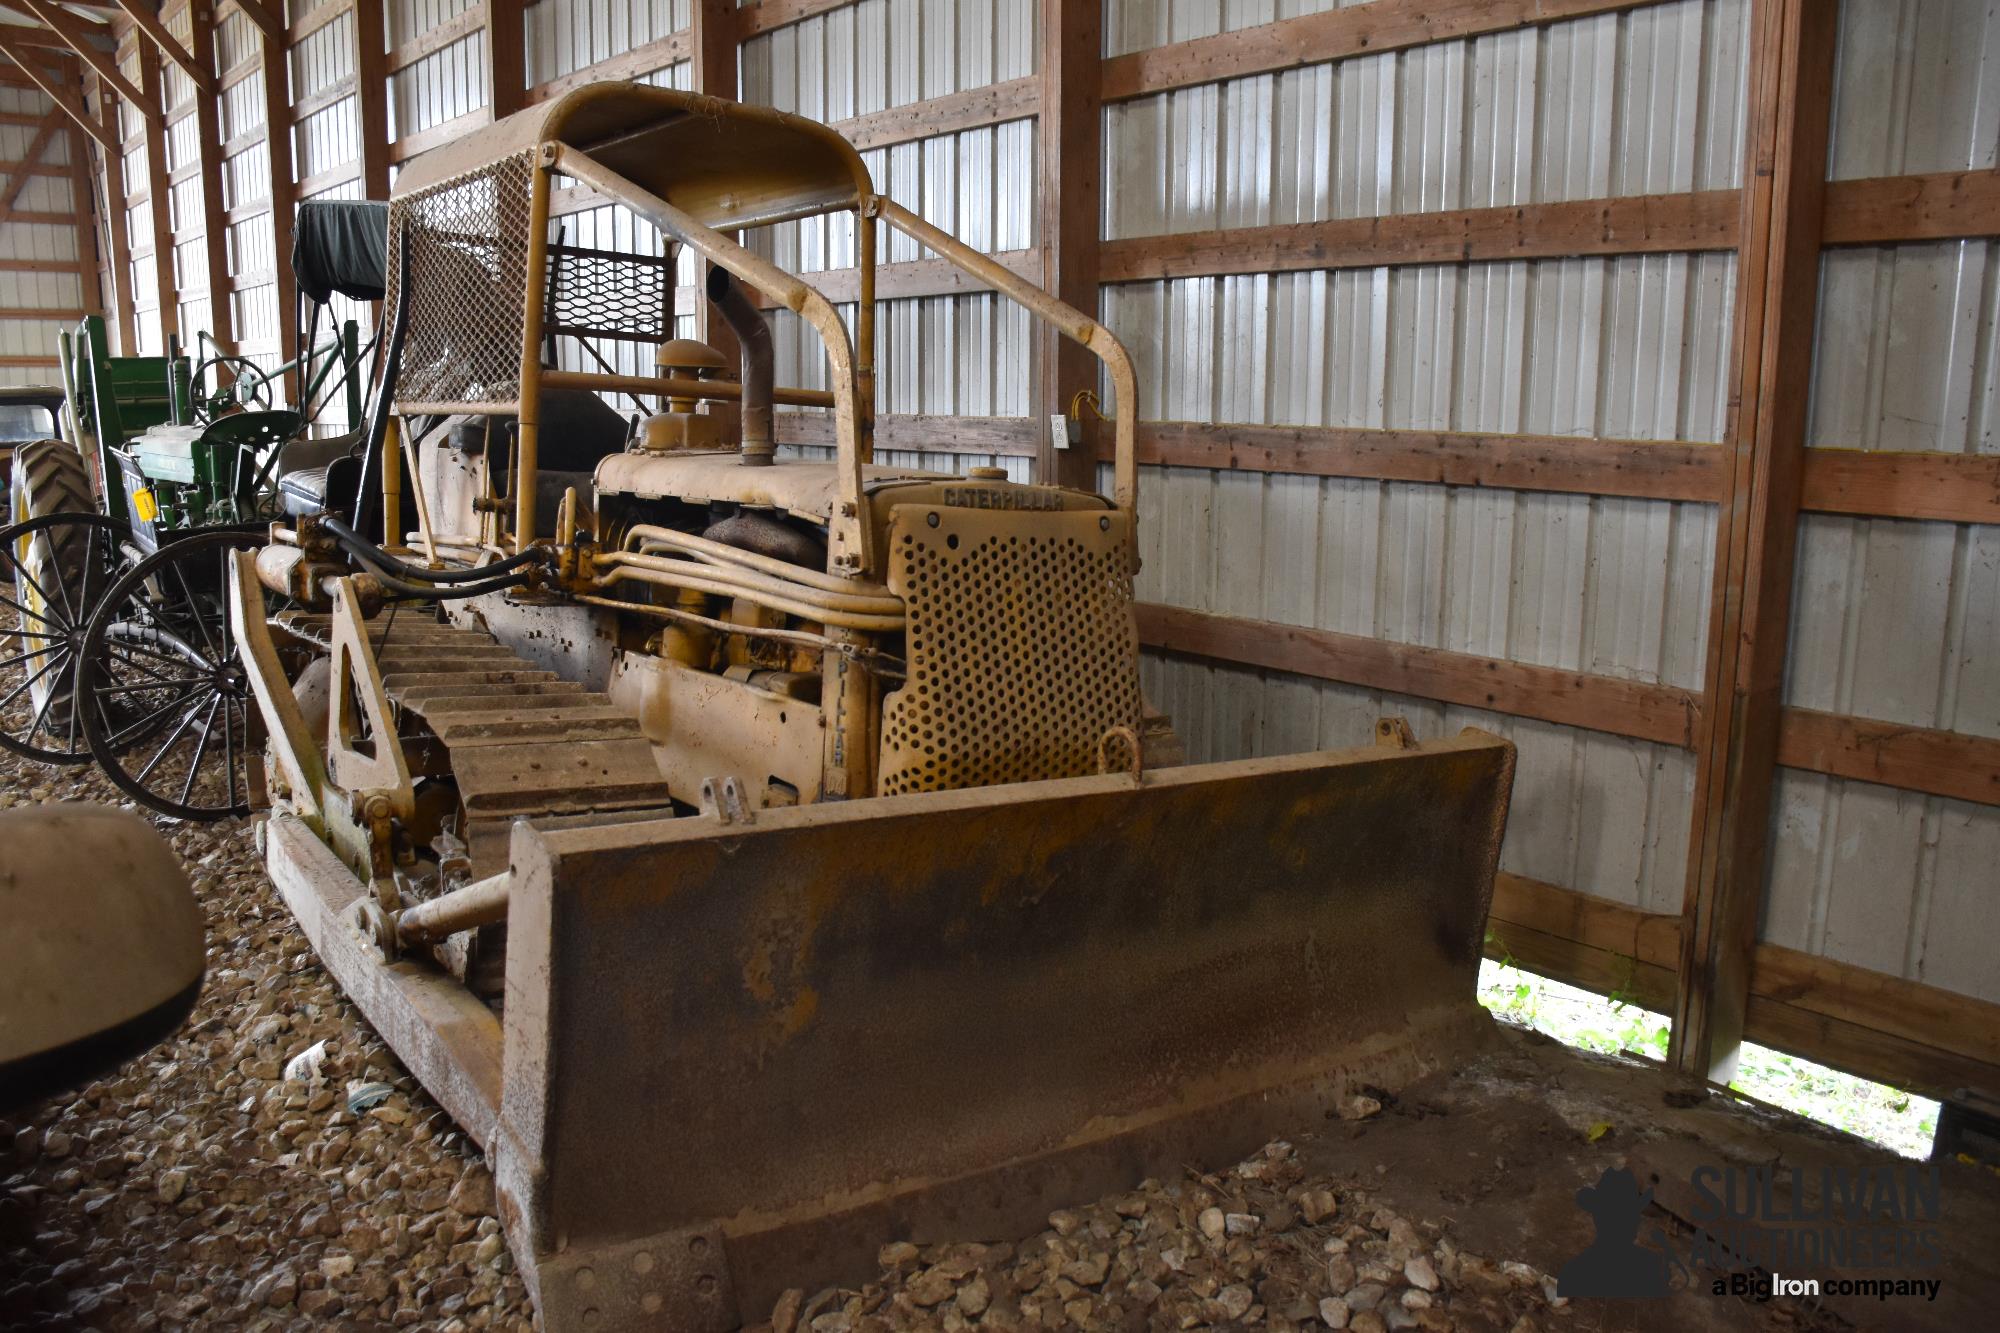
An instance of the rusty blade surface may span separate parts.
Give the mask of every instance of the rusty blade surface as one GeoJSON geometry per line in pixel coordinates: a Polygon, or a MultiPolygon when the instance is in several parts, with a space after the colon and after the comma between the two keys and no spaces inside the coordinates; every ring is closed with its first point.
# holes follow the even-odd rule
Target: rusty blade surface
{"type": "Polygon", "coordinates": [[[867,1276],[876,1245],[895,1236],[1012,1237],[1057,1207],[1189,1162],[1223,1163],[1321,1112],[1356,1079],[1392,1082],[1454,1058],[1485,1031],[1475,979],[1514,762],[1511,744],[1473,732],[1416,749],[1372,749],[1206,765],[1130,777],[1097,777],[763,811],[747,826],[707,817],[543,831],[517,827],[507,966],[506,1051],[498,1174],[512,1242],[549,1326],[722,1328],[760,1317],[782,1286],[867,1276]]]}

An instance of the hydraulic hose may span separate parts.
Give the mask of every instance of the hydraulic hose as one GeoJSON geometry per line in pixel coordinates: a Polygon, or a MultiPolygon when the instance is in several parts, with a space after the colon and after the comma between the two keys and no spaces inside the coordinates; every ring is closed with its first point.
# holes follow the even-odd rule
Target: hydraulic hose
{"type": "Polygon", "coordinates": [[[386,573],[436,584],[459,584],[490,580],[531,563],[548,561],[551,554],[542,548],[534,547],[492,564],[464,569],[435,571],[418,568],[396,558],[361,536],[338,517],[326,516],[322,523],[350,552],[376,568],[378,573],[386,573]]]}

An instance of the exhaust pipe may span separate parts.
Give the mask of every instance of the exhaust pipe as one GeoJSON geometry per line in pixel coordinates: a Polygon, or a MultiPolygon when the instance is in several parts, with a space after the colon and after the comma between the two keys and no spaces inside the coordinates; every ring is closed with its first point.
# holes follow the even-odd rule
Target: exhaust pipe
{"type": "Polygon", "coordinates": [[[741,460],[744,466],[770,466],[774,461],[773,395],[774,391],[774,341],[768,322],[728,272],[712,264],[707,271],[706,293],[738,338],[742,353],[741,460]]]}

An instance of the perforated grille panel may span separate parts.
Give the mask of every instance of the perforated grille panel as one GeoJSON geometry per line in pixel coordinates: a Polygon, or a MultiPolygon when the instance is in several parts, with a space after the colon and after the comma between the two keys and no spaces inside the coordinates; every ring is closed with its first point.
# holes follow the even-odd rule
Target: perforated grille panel
{"type": "Polygon", "coordinates": [[[1140,711],[1136,633],[1124,519],[1116,513],[993,511],[907,505],[896,510],[890,527],[889,584],[908,604],[908,680],[885,700],[879,790],[883,794],[946,790],[1096,773],[1098,742],[1112,726],[1137,727],[1140,711]]]}
{"type": "Polygon", "coordinates": [[[549,292],[544,314],[544,330],[547,334],[610,338],[658,344],[674,337],[670,301],[671,262],[667,257],[615,253],[578,247],[551,245],[548,250],[549,292]]]}
{"type": "Polygon", "coordinates": [[[470,410],[511,410],[518,400],[524,318],[532,158],[524,152],[392,201],[390,212],[389,286],[386,309],[395,311],[402,245],[408,243],[410,262],[410,309],[396,396],[398,402],[458,405],[470,410]]]}

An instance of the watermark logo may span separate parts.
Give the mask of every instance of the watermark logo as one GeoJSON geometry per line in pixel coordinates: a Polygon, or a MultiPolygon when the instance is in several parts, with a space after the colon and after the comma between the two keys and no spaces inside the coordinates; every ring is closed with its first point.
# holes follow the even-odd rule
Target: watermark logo
{"type": "Polygon", "coordinates": [[[1606,1169],[1597,1184],[1577,1191],[1576,1201],[1592,1218],[1596,1236],[1588,1248],[1564,1265],[1558,1275],[1558,1292],[1565,1297],[1649,1298],[1666,1296],[1670,1290],[1669,1267],[1673,1257],[1670,1249],[1639,1245],[1638,1236],[1644,1209],[1653,1200],[1652,1190],[1642,1191],[1629,1169],[1606,1169]]]}
{"type": "Polygon", "coordinates": [[[1774,1296],[1817,1298],[1828,1295],[1936,1299],[1942,1279],[1922,1275],[1942,1264],[1937,1230],[1942,1208],[1938,1168],[1913,1165],[1807,1171],[1790,1167],[1696,1166],[1678,1212],[1693,1230],[1679,1245],[1643,1216],[1654,1197],[1627,1168],[1606,1169],[1596,1184],[1577,1191],[1576,1202],[1591,1218],[1596,1234],[1588,1247],[1562,1267],[1557,1288],[1562,1297],[1659,1298],[1706,1281],[1711,1294],[1767,1300],[1774,1296]],[[1797,1276],[1814,1269],[1869,1269],[1871,1277],[1797,1276]]]}

